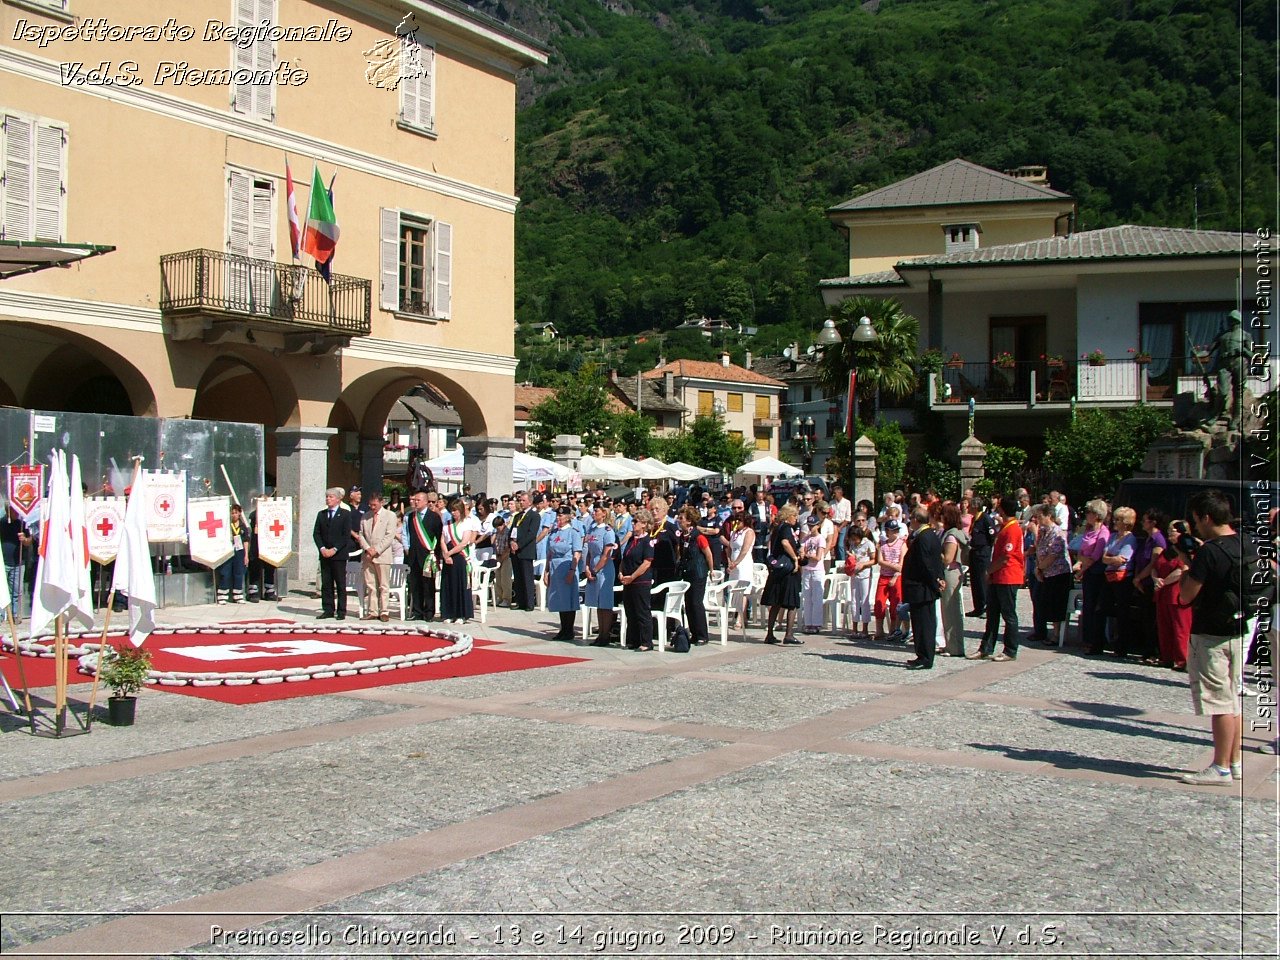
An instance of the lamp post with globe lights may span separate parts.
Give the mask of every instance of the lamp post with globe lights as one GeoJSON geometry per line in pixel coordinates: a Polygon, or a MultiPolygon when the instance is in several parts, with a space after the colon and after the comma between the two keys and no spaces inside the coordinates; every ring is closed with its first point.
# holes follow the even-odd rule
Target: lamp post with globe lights
{"type": "MultiPolygon", "coordinates": [[[[856,497],[856,471],[857,411],[855,367],[850,370],[848,385],[849,420],[854,428],[849,435],[850,481],[849,491],[856,497]]],[[[856,344],[868,344],[876,342],[879,338],[870,317],[864,315],[859,319],[850,335],[850,340],[856,344]]],[[[817,338],[817,345],[824,350],[842,343],[843,339],[836,327],[834,319],[827,318],[817,338]]]]}

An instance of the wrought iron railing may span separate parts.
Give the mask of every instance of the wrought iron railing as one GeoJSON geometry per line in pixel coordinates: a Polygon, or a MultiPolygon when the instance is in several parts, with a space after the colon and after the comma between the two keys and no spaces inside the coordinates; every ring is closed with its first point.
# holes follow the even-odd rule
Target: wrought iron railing
{"type": "Polygon", "coordinates": [[[328,283],[316,269],[209,250],[200,249],[161,256],[162,292],[160,307],[163,313],[191,312],[221,314],[233,319],[250,318],[255,322],[353,336],[368,336],[371,328],[371,283],[367,279],[335,274],[328,283]]]}
{"type": "Polygon", "coordinates": [[[977,403],[1033,404],[1068,403],[1074,398],[1080,403],[1136,402],[1163,398],[1149,384],[1145,375],[1147,364],[1129,358],[1095,365],[1085,361],[1067,361],[1053,364],[1044,361],[997,364],[976,362],[948,363],[937,377],[938,389],[934,403],[966,403],[971,397],[977,403]]]}

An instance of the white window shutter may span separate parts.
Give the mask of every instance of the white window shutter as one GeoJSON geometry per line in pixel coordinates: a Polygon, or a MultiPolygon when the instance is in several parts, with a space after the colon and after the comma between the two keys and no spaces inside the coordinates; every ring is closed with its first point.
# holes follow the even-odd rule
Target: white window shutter
{"type": "Polygon", "coordinates": [[[9,114],[4,117],[3,203],[0,231],[7,240],[27,240],[32,238],[33,218],[32,188],[34,176],[33,163],[33,143],[35,136],[35,123],[9,114]]]}
{"type": "Polygon", "coordinates": [[[400,218],[398,209],[382,208],[380,212],[379,283],[380,293],[379,302],[382,309],[396,312],[400,307],[399,280],[399,269],[400,253],[399,246],[400,218]]]}
{"type": "Polygon", "coordinates": [[[35,200],[34,238],[43,240],[62,241],[64,232],[64,198],[66,131],[63,127],[50,124],[36,124],[35,172],[35,200]]]}
{"type": "Polygon", "coordinates": [[[452,228],[450,224],[442,221],[436,221],[434,228],[434,268],[433,272],[434,286],[433,315],[442,319],[449,319],[451,315],[452,228]]]}
{"type": "MultiPolygon", "coordinates": [[[[232,105],[235,112],[252,115],[254,111],[255,88],[253,84],[237,83],[233,89],[232,105]]],[[[235,28],[240,29],[250,29],[254,23],[257,12],[257,0],[235,0],[235,28]]],[[[246,47],[232,43],[232,71],[246,70],[253,71],[255,63],[255,46],[246,47]]]]}
{"type": "Polygon", "coordinates": [[[249,233],[249,255],[253,257],[268,260],[274,259],[273,200],[273,182],[268,179],[261,180],[255,179],[252,184],[251,221],[249,233]]]}
{"type": "Polygon", "coordinates": [[[402,123],[412,126],[419,126],[417,109],[419,100],[417,92],[420,78],[414,77],[403,77],[399,83],[400,101],[400,119],[402,123]]]}
{"type": "Polygon", "coordinates": [[[228,229],[227,252],[240,255],[249,255],[251,240],[252,206],[252,180],[247,174],[233,170],[228,172],[228,193],[227,198],[228,220],[228,229]]]}
{"type": "MultiPolygon", "coordinates": [[[[260,118],[273,120],[275,115],[275,99],[276,85],[273,81],[254,85],[254,115],[260,118]]],[[[275,69],[275,44],[269,40],[256,42],[253,46],[254,61],[253,70],[260,72],[269,72],[275,69]]],[[[276,21],[276,0],[258,0],[258,8],[255,15],[255,23],[265,20],[274,25],[276,21]]]]}
{"type": "Polygon", "coordinates": [[[418,79],[418,126],[427,129],[434,129],[435,51],[433,47],[419,45],[420,59],[423,72],[418,79]]]}

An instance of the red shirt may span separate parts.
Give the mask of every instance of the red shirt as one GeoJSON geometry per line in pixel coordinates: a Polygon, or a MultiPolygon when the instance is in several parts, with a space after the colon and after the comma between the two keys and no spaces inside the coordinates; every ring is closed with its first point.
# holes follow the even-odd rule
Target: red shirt
{"type": "Polygon", "coordinates": [[[991,584],[1022,585],[1024,581],[1025,565],[1023,549],[1023,538],[1020,526],[1016,519],[1010,517],[998,533],[993,544],[990,580],[991,584]]]}

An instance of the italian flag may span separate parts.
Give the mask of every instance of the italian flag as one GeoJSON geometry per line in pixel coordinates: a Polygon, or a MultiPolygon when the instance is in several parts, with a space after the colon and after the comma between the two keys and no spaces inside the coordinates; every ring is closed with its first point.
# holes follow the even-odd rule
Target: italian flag
{"type": "Polygon", "coordinates": [[[310,195],[309,211],[302,243],[303,252],[312,255],[318,263],[322,264],[328,261],[334,252],[339,235],[339,229],[330,199],[322,181],[318,166],[313,165],[313,178],[310,195]]]}
{"type": "Polygon", "coordinates": [[[286,200],[292,256],[294,260],[298,260],[300,255],[301,233],[293,180],[290,167],[286,156],[286,200]]]}

